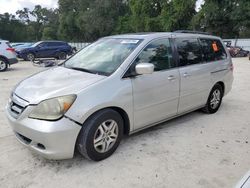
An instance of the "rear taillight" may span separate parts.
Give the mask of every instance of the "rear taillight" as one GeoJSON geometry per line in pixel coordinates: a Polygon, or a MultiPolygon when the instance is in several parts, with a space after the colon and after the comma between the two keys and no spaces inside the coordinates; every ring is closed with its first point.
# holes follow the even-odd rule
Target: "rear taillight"
{"type": "Polygon", "coordinates": [[[234,69],[234,65],[232,63],[230,66],[230,70],[233,71],[234,69]]]}
{"type": "Polygon", "coordinates": [[[11,52],[15,52],[15,49],[13,48],[7,48],[6,50],[11,52]]]}

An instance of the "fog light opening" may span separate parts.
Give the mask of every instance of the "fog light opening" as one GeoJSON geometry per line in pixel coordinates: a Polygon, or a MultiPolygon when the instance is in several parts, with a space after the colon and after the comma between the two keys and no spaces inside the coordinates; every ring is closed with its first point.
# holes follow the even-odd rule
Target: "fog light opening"
{"type": "Polygon", "coordinates": [[[39,149],[45,150],[46,149],[44,145],[40,143],[38,143],[37,146],[39,149]]]}

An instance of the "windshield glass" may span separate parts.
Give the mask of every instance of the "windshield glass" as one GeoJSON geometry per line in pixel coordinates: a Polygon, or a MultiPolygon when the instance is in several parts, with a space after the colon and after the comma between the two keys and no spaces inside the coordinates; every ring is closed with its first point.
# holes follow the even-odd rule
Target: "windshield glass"
{"type": "Polygon", "coordinates": [[[128,56],[139,44],[142,41],[138,39],[125,39],[105,38],[107,39],[102,39],[94,43],[83,49],[71,58],[65,62],[64,67],[70,68],[82,71],[98,74],[109,75],[113,73],[123,62],[128,56]]]}
{"type": "Polygon", "coordinates": [[[31,46],[31,47],[35,47],[41,43],[43,42],[37,42],[32,45],[31,46]]]}

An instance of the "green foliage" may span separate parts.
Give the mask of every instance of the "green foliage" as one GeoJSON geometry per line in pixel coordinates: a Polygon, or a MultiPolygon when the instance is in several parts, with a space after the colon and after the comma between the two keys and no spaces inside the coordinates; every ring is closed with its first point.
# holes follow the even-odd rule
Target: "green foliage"
{"type": "Polygon", "coordinates": [[[5,39],[7,39],[13,41],[22,41],[23,38],[27,38],[27,28],[25,27],[23,27],[23,25],[20,21],[15,18],[16,17],[7,13],[6,13],[2,15],[0,15],[0,38],[5,39]]]}
{"type": "MultiPolygon", "coordinates": [[[[134,32],[147,32],[168,31],[172,31],[182,29],[188,29],[193,16],[195,15],[195,6],[196,0],[175,0],[171,1],[157,0],[130,0],[129,3],[130,14],[126,16],[126,19],[120,19],[118,26],[124,28],[125,26],[125,31],[128,30],[134,32]]],[[[122,29],[118,29],[119,32],[122,29]]]]}
{"type": "Polygon", "coordinates": [[[113,34],[140,32],[155,32],[164,31],[185,30],[189,29],[194,30],[206,31],[224,38],[245,37],[250,37],[250,0],[205,0],[204,4],[198,12],[195,11],[196,0],[58,0],[59,9],[50,9],[44,8],[38,5],[32,10],[25,8],[16,12],[16,16],[6,13],[0,15],[0,37],[12,41],[21,41],[58,40],[91,42],[101,37],[113,34]]]}
{"type": "Polygon", "coordinates": [[[196,14],[193,19],[192,24],[193,29],[206,31],[224,38],[237,38],[243,36],[250,37],[250,30],[249,32],[250,24],[250,4],[249,0],[206,0],[204,5],[202,7],[201,11],[196,14]]]}
{"type": "Polygon", "coordinates": [[[162,21],[164,28],[164,30],[168,31],[183,30],[187,30],[189,27],[191,23],[191,21],[196,12],[195,10],[195,6],[196,2],[195,0],[173,0],[175,1],[171,1],[164,3],[163,7],[162,16],[162,21]]]}

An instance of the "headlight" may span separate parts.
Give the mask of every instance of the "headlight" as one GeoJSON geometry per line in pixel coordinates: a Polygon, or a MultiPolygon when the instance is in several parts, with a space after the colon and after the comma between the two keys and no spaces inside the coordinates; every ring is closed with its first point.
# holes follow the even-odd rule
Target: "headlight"
{"type": "Polygon", "coordinates": [[[76,95],[67,95],[69,96],[64,96],[50,99],[43,101],[36,106],[29,116],[30,118],[48,120],[56,120],[61,118],[67,111],[71,106],[75,100],[76,99],[76,95]]]}

